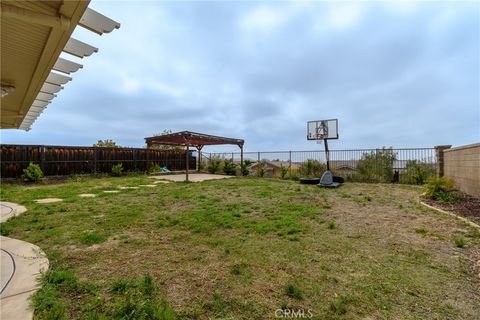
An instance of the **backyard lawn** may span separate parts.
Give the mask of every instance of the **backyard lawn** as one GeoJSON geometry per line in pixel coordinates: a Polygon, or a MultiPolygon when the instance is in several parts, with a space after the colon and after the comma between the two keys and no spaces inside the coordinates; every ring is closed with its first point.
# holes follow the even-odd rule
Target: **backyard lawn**
{"type": "Polygon", "coordinates": [[[28,211],[0,226],[2,234],[36,244],[44,250],[50,260],[50,270],[41,279],[43,286],[33,299],[36,319],[273,319],[293,311],[303,313],[305,318],[322,319],[477,319],[480,314],[480,232],[464,223],[420,205],[417,200],[421,190],[417,187],[400,185],[348,183],[337,189],[324,189],[280,179],[236,178],[195,183],[170,183],[136,189],[118,189],[122,187],[153,183],[151,178],[139,175],[116,178],[82,178],[57,184],[33,186],[2,184],[0,199],[25,205],[28,211]],[[60,203],[38,204],[32,200],[46,197],[66,199],[60,203]],[[80,193],[95,193],[95,198],[80,198],[80,193]],[[121,193],[103,193],[117,188],[121,193]]]}

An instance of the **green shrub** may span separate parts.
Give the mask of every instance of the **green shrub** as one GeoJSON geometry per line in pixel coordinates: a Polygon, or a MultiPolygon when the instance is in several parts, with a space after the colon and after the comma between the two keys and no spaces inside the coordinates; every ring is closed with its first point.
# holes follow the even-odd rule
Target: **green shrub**
{"type": "Polygon", "coordinates": [[[293,174],[291,178],[293,181],[299,181],[300,180],[300,176],[297,174],[293,174]]]}
{"type": "Polygon", "coordinates": [[[406,168],[405,172],[402,172],[400,182],[404,183],[421,185],[425,183],[429,177],[435,176],[435,168],[433,164],[425,163],[420,162],[416,160],[408,160],[406,164],[406,168]]]}
{"type": "Polygon", "coordinates": [[[328,228],[331,229],[336,229],[336,223],[334,221],[330,221],[328,224],[328,228]]]}
{"type": "Polygon", "coordinates": [[[425,198],[426,197],[430,199],[448,202],[449,201],[453,201],[457,198],[451,193],[454,189],[454,181],[445,177],[430,177],[424,187],[425,198]]]}
{"type": "Polygon", "coordinates": [[[23,170],[23,176],[26,180],[30,181],[35,182],[39,180],[43,177],[43,173],[39,165],[34,163],[30,162],[28,166],[28,167],[23,170]]]}
{"type": "Polygon", "coordinates": [[[287,167],[282,164],[280,166],[280,176],[282,179],[286,179],[285,178],[287,174],[289,169],[287,168],[289,167],[287,167]]]}
{"type": "Polygon", "coordinates": [[[247,159],[245,159],[244,162],[244,166],[249,167],[252,163],[253,165],[254,161],[247,159]]]}
{"type": "Polygon", "coordinates": [[[388,183],[392,182],[394,174],[393,166],[396,156],[391,148],[383,148],[370,153],[363,153],[361,160],[358,161],[357,168],[357,175],[356,179],[366,182],[373,182],[388,183]]]}
{"type": "Polygon", "coordinates": [[[236,171],[236,169],[237,165],[232,161],[234,160],[229,159],[225,159],[223,165],[223,172],[227,175],[235,175],[236,171]]]}
{"type": "Polygon", "coordinates": [[[266,173],[266,162],[267,161],[263,160],[259,162],[258,161],[256,168],[256,173],[257,177],[264,177],[266,173]]]}
{"type": "Polygon", "coordinates": [[[161,169],[161,166],[157,164],[155,164],[151,166],[150,167],[148,171],[149,175],[150,174],[160,173],[161,169]]]}
{"type": "Polygon", "coordinates": [[[212,174],[213,174],[217,173],[221,171],[222,162],[218,157],[214,157],[212,156],[208,163],[207,167],[207,171],[212,174]]]}
{"type": "Polygon", "coordinates": [[[249,174],[250,173],[248,168],[246,164],[245,163],[241,169],[241,172],[242,176],[248,176],[249,174]]]}
{"type": "Polygon", "coordinates": [[[118,164],[112,166],[112,170],[111,175],[116,177],[121,176],[124,169],[122,163],[118,163],[118,164]]]}
{"type": "Polygon", "coordinates": [[[317,160],[309,159],[306,162],[302,163],[300,167],[299,168],[299,172],[302,177],[312,178],[316,177],[320,177],[326,170],[326,164],[321,163],[317,160]]]}

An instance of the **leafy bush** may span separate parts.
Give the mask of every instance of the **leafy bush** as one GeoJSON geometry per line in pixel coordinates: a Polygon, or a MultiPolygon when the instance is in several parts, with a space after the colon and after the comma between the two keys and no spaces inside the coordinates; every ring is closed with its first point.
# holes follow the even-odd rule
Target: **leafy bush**
{"type": "Polygon", "coordinates": [[[211,157],[211,158],[208,163],[207,167],[207,171],[212,174],[214,174],[221,171],[222,161],[217,157],[211,157]]]}
{"type": "Polygon", "coordinates": [[[252,163],[253,165],[254,161],[247,159],[245,159],[244,162],[244,166],[249,167],[252,163]]]}
{"type": "Polygon", "coordinates": [[[394,173],[393,167],[396,156],[391,148],[385,148],[385,147],[380,150],[375,151],[377,152],[365,153],[363,154],[357,165],[358,177],[361,180],[367,182],[381,182],[388,183],[392,182],[394,173]]]}
{"type": "Polygon", "coordinates": [[[153,174],[158,173],[161,171],[161,166],[157,164],[155,164],[151,166],[150,167],[148,171],[149,174],[153,174]]]}
{"type": "Polygon", "coordinates": [[[29,181],[35,182],[39,180],[43,177],[43,173],[39,165],[34,163],[30,162],[28,167],[23,170],[23,177],[29,181]]]}
{"type": "Polygon", "coordinates": [[[262,160],[263,161],[258,162],[256,168],[256,173],[257,177],[264,177],[266,173],[266,161],[262,160]]]}
{"type": "Polygon", "coordinates": [[[320,177],[326,170],[326,164],[321,163],[317,160],[309,159],[306,162],[302,163],[300,167],[299,168],[299,172],[302,177],[309,177],[307,178],[320,177]]]}
{"type": "Polygon", "coordinates": [[[297,174],[293,174],[291,178],[293,181],[299,181],[300,180],[300,176],[297,174]]]}
{"type": "Polygon", "coordinates": [[[246,164],[245,163],[241,169],[241,174],[244,176],[248,176],[249,174],[249,170],[246,164]]]}
{"type": "Polygon", "coordinates": [[[118,164],[112,166],[112,176],[121,176],[122,173],[124,169],[122,163],[118,163],[118,164]]]}
{"type": "Polygon", "coordinates": [[[236,167],[237,165],[232,161],[234,160],[229,159],[225,159],[224,161],[223,168],[223,172],[227,175],[235,175],[236,171],[236,167]]]}
{"type": "Polygon", "coordinates": [[[288,167],[287,167],[282,164],[280,166],[280,176],[282,179],[286,179],[285,178],[288,172],[288,167]]]}
{"type": "Polygon", "coordinates": [[[428,178],[435,175],[435,169],[433,164],[423,163],[419,161],[415,160],[408,160],[406,164],[406,170],[402,173],[402,177],[401,182],[405,183],[421,185],[425,183],[428,178]]]}
{"type": "Polygon", "coordinates": [[[430,177],[424,187],[425,197],[435,200],[444,201],[446,202],[455,200],[457,198],[451,193],[454,189],[454,181],[445,177],[430,177]]]}

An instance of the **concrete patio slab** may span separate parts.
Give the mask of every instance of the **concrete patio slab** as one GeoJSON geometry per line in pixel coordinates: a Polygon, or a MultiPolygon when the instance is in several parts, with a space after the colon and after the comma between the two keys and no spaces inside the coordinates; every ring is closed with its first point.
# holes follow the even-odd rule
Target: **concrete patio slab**
{"type": "MultiPolygon", "coordinates": [[[[213,180],[229,178],[233,178],[235,176],[219,175],[215,174],[193,173],[194,174],[189,174],[189,181],[194,182],[199,182],[209,180],[213,180]]],[[[185,181],[185,174],[175,174],[171,175],[151,176],[151,178],[156,179],[160,179],[167,180],[175,182],[180,182],[185,181]]]]}
{"type": "Polygon", "coordinates": [[[18,205],[14,203],[8,202],[0,202],[0,223],[6,221],[10,218],[26,211],[26,209],[24,206],[18,205]]]}
{"type": "MultiPolygon", "coordinates": [[[[0,258],[1,262],[0,275],[0,319],[8,319],[31,320],[33,317],[33,311],[30,307],[30,296],[38,289],[39,285],[37,279],[43,271],[48,269],[49,264],[45,254],[40,248],[34,245],[23,241],[0,236],[0,258]]],[[[2,213],[0,222],[4,222],[10,217],[26,211],[26,208],[15,204],[2,202],[1,205],[2,213]]]]}
{"type": "Polygon", "coordinates": [[[56,198],[46,198],[44,199],[39,199],[33,200],[37,203],[42,204],[54,203],[58,202],[62,202],[63,200],[64,199],[56,198]]]}

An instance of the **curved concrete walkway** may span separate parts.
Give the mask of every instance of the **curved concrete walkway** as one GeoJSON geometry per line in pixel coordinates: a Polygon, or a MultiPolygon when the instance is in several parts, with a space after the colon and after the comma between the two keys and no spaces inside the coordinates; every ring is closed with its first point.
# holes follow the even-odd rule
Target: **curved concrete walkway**
{"type": "MultiPolygon", "coordinates": [[[[0,237],[0,260],[1,264],[0,277],[0,319],[24,320],[25,319],[31,320],[33,317],[33,311],[30,307],[30,297],[39,287],[37,279],[41,272],[48,269],[48,260],[45,254],[39,247],[23,241],[1,236],[0,237]]],[[[0,218],[0,223],[4,222],[14,216],[26,211],[25,207],[6,202],[0,202],[1,211],[0,218]]]]}

